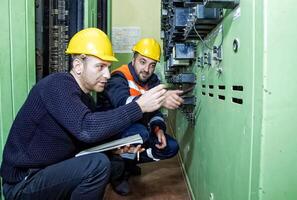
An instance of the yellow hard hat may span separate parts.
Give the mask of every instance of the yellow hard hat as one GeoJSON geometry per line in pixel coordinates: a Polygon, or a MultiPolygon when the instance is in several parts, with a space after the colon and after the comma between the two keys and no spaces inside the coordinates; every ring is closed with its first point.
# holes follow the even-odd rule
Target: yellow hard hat
{"type": "Polygon", "coordinates": [[[155,39],[151,38],[144,38],[140,40],[139,40],[133,48],[132,50],[135,52],[137,52],[143,56],[150,58],[157,61],[161,61],[160,60],[161,49],[159,44],[155,39]]]}
{"type": "Polygon", "coordinates": [[[99,58],[105,61],[118,61],[114,56],[113,50],[112,49],[112,45],[109,39],[105,33],[99,29],[95,28],[86,28],[76,33],[71,39],[68,45],[68,47],[66,51],[67,54],[82,54],[94,56],[99,58]]]}

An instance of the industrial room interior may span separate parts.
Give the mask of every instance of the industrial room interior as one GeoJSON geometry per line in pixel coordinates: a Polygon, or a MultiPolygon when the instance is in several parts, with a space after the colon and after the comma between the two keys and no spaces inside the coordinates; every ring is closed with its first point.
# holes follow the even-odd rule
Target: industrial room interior
{"type": "MultiPolygon", "coordinates": [[[[139,165],[142,170],[141,176],[129,178],[132,192],[126,196],[119,196],[107,185],[104,200],[121,199],[161,199],[184,200],[188,199],[205,200],[297,200],[297,141],[296,137],[297,123],[296,82],[297,66],[296,54],[297,36],[295,1],[291,0],[278,1],[260,0],[73,0],[26,0],[22,1],[2,0],[1,11],[0,54],[1,71],[0,102],[0,161],[2,161],[2,153],[12,123],[30,90],[38,81],[52,73],[69,71],[69,57],[65,53],[69,39],[79,30],[89,27],[97,27],[104,31],[111,39],[115,56],[119,61],[112,64],[111,69],[115,69],[121,65],[130,62],[133,54],[131,49],[135,42],[144,37],[153,37],[161,44],[162,56],[155,72],[164,84],[173,89],[189,90],[184,97],[184,104],[177,110],[162,109],[169,131],[178,142],[180,147],[178,155],[173,159],[139,165]]],[[[100,95],[93,93],[93,96],[97,101],[100,95]]]]}

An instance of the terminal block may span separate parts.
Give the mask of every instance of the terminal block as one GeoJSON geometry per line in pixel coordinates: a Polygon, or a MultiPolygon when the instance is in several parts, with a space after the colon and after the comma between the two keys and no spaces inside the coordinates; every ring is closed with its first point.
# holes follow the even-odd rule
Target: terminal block
{"type": "Polygon", "coordinates": [[[49,71],[50,73],[59,72],[64,72],[68,71],[69,57],[64,53],[69,39],[69,30],[68,24],[69,10],[69,5],[67,1],[63,0],[49,0],[49,11],[50,9],[49,18],[49,55],[48,59],[49,71]]]}
{"type": "Polygon", "coordinates": [[[170,67],[169,68],[181,67],[185,67],[190,65],[189,59],[178,59],[174,58],[173,53],[170,58],[170,62],[168,63],[170,63],[170,67]]]}
{"type": "Polygon", "coordinates": [[[205,52],[204,55],[203,62],[204,60],[203,65],[206,65],[211,66],[212,62],[211,63],[212,59],[212,56],[210,52],[205,52]]]}
{"type": "Polygon", "coordinates": [[[184,38],[187,39],[201,39],[203,38],[215,28],[220,22],[222,18],[222,9],[216,8],[208,8],[203,5],[198,4],[194,9],[194,10],[193,14],[189,17],[186,28],[184,30],[184,38]]]}
{"type": "Polygon", "coordinates": [[[184,6],[187,7],[191,7],[196,6],[199,2],[200,4],[203,3],[203,0],[184,0],[184,6]]]}
{"type": "Polygon", "coordinates": [[[187,21],[190,14],[191,12],[192,14],[194,10],[192,8],[188,8],[178,7],[174,9],[173,27],[178,28],[183,28],[187,25],[187,21]]]}
{"type": "Polygon", "coordinates": [[[190,106],[188,105],[192,106],[195,106],[196,104],[196,97],[194,96],[186,96],[182,97],[184,101],[183,104],[183,106],[190,106]]]}
{"type": "Polygon", "coordinates": [[[193,73],[184,73],[176,75],[171,78],[171,82],[174,84],[195,84],[196,82],[196,75],[193,73]]]}
{"type": "Polygon", "coordinates": [[[204,66],[204,57],[203,56],[199,56],[197,60],[198,64],[197,65],[198,67],[203,68],[204,66]]]}
{"type": "Polygon", "coordinates": [[[211,23],[215,22],[219,20],[221,15],[221,9],[211,8],[207,8],[206,6],[202,5],[197,5],[195,11],[195,15],[199,23],[211,23]]]}
{"type": "Polygon", "coordinates": [[[195,51],[196,45],[193,43],[176,43],[173,50],[174,54],[174,58],[177,59],[188,59],[192,60],[195,59],[195,51]]]}
{"type": "Polygon", "coordinates": [[[193,106],[182,106],[180,109],[180,110],[184,115],[186,118],[191,124],[195,124],[195,118],[196,120],[194,110],[195,107],[193,106]]]}

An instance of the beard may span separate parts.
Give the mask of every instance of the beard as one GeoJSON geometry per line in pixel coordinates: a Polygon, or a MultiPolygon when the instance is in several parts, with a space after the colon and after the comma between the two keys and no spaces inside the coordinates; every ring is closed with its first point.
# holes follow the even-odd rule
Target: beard
{"type": "Polygon", "coordinates": [[[149,79],[151,75],[147,73],[143,72],[142,72],[138,75],[138,79],[143,82],[145,82],[149,79]]]}

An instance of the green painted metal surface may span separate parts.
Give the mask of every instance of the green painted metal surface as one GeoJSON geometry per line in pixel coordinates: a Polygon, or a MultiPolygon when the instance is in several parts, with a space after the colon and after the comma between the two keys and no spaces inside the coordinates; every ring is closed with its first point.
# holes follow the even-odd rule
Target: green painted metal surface
{"type": "Polygon", "coordinates": [[[118,62],[114,62],[111,67],[111,70],[113,70],[124,64],[126,64],[130,62],[133,56],[133,54],[131,53],[115,53],[115,56],[118,60],[118,62]]]}
{"type": "MultiPolygon", "coordinates": [[[[297,71],[294,47],[297,43],[297,27],[293,25],[296,18],[292,0],[280,3],[266,0],[260,1],[241,0],[239,9],[226,12],[223,22],[223,33],[224,37],[223,50],[223,61],[219,67],[214,61],[210,67],[205,65],[203,69],[197,67],[197,63],[193,63],[193,68],[184,69],[180,71],[194,71],[197,76],[197,83],[195,93],[198,99],[195,111],[196,121],[194,125],[189,124],[181,112],[169,112],[169,120],[181,146],[181,156],[194,199],[203,200],[213,199],[218,200],[276,200],[281,199],[292,200],[297,199],[297,162],[296,158],[297,152],[296,140],[294,134],[297,127],[296,122],[296,114],[297,107],[295,102],[297,85],[294,76],[297,71]],[[233,52],[232,45],[236,37],[240,42],[240,47],[237,53],[233,52]],[[242,104],[231,101],[233,98],[242,99],[242,104]],[[235,90],[234,86],[242,86],[242,90],[235,90]],[[219,74],[216,69],[223,68],[223,73],[219,74]]],[[[221,33],[211,35],[209,44],[219,44],[221,39],[221,33]]],[[[209,50],[200,43],[197,51],[200,57],[209,50]]]]}
{"type": "MultiPolygon", "coordinates": [[[[84,3],[84,28],[93,27],[97,27],[97,0],[85,0],[84,3]]],[[[94,92],[92,92],[91,95],[92,95],[94,99],[96,99],[96,95],[98,95],[94,92]]]]}
{"type": "Polygon", "coordinates": [[[296,12],[294,8],[295,1],[291,0],[284,1],[279,4],[273,1],[264,0],[264,22],[264,36],[266,39],[264,42],[264,53],[263,66],[264,70],[263,85],[263,130],[262,149],[261,154],[262,158],[260,183],[261,189],[260,197],[265,200],[290,199],[290,200],[297,199],[297,156],[296,133],[297,126],[296,122],[297,118],[296,113],[297,113],[296,98],[297,85],[295,75],[297,71],[296,49],[297,39],[296,37],[297,33],[296,18],[296,12]]]}
{"type": "Polygon", "coordinates": [[[84,3],[84,26],[85,28],[90,27],[97,27],[97,0],[85,0],[84,3]]]}
{"type": "Polygon", "coordinates": [[[107,1],[107,33],[110,37],[112,33],[111,29],[112,13],[112,8],[111,1],[107,1]]]}
{"type": "Polygon", "coordinates": [[[1,144],[5,143],[6,138],[13,120],[18,110],[24,101],[30,89],[35,82],[35,36],[34,1],[30,0],[21,1],[21,2],[7,0],[3,0],[0,9],[2,14],[1,21],[2,30],[0,33],[0,45],[1,53],[0,51],[1,73],[1,113],[0,117],[1,125],[1,144]]]}
{"type": "Polygon", "coordinates": [[[1,85],[0,94],[0,146],[1,150],[0,161],[2,161],[2,151],[12,122],[18,110],[23,103],[26,97],[28,92],[35,82],[35,26],[34,9],[35,11],[34,1],[30,0],[18,1],[3,0],[1,2],[0,13],[2,14],[0,20],[1,27],[0,38],[0,67],[1,71],[0,75],[1,77],[0,81],[1,85]]]}

